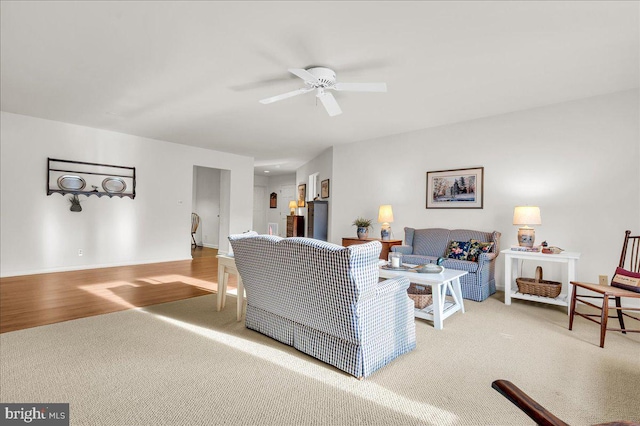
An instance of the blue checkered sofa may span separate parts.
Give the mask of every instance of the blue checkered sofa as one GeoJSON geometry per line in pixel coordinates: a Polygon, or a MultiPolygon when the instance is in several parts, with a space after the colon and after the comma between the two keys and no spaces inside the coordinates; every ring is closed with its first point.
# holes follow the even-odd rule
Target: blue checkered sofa
{"type": "Polygon", "coordinates": [[[298,237],[287,238],[250,232],[229,237],[238,270],[246,290],[247,305],[245,326],[295,348],[358,378],[366,377],[402,354],[414,349],[416,344],[415,335],[414,305],[407,295],[408,281],[405,277],[379,281],[378,260],[382,245],[377,241],[345,247],[314,239],[298,237]]]}
{"type": "Polygon", "coordinates": [[[495,281],[495,262],[500,250],[499,243],[501,233],[497,231],[491,232],[485,232],[462,229],[451,230],[440,228],[417,229],[405,227],[405,245],[392,246],[391,250],[403,253],[403,263],[416,264],[435,263],[439,257],[446,257],[450,241],[468,241],[472,239],[483,242],[494,242],[493,246],[489,252],[480,254],[477,261],[471,261],[447,258],[442,265],[446,268],[466,271],[469,273],[460,278],[463,298],[481,302],[496,292],[495,281]]]}

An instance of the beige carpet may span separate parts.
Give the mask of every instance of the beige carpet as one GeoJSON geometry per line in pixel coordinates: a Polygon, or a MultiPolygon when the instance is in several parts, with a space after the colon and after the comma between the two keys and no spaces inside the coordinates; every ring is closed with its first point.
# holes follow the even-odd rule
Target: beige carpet
{"type": "Polygon", "coordinates": [[[417,319],[417,349],[400,357],[362,382],[301,353],[250,330],[235,321],[235,299],[231,297],[224,312],[216,312],[214,295],[39,327],[0,335],[0,402],[69,402],[72,425],[208,425],[217,424],[260,425],[331,425],[496,425],[533,424],[528,418],[490,386],[494,379],[510,380],[563,420],[575,426],[615,420],[640,420],[640,335],[608,334],[605,350],[598,347],[598,326],[577,317],[574,332],[567,331],[567,313],[558,307],[519,301],[505,307],[501,293],[482,303],[466,301],[467,312],[447,318],[443,331],[434,330],[431,323],[417,319]]]}

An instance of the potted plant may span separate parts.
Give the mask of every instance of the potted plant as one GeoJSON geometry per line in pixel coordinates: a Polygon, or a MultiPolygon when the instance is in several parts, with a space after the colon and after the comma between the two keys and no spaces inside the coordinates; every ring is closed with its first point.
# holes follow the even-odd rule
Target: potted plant
{"type": "Polygon", "coordinates": [[[80,204],[80,201],[77,194],[72,195],[74,196],[68,198],[71,204],[70,210],[74,212],[78,212],[82,211],[82,208],[80,204]]]}
{"type": "Polygon", "coordinates": [[[372,229],[372,219],[367,219],[360,217],[353,221],[353,226],[357,226],[357,235],[359,239],[364,239],[368,238],[368,233],[369,229],[372,229]]]}

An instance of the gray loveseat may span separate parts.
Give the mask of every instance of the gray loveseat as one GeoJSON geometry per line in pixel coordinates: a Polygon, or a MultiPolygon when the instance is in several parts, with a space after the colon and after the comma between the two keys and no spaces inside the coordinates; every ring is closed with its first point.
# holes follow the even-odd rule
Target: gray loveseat
{"type": "Polygon", "coordinates": [[[417,229],[405,227],[405,245],[392,246],[390,250],[403,253],[403,262],[413,264],[435,263],[440,256],[446,258],[442,264],[445,268],[467,271],[469,273],[460,278],[463,298],[481,302],[496,292],[495,281],[495,262],[500,250],[499,246],[500,232],[485,232],[462,229],[451,230],[440,228],[417,229]],[[477,253],[477,260],[453,259],[446,256],[451,241],[467,242],[471,240],[495,243],[485,252],[477,253]]]}
{"type": "Polygon", "coordinates": [[[250,233],[229,236],[235,257],[235,261],[246,291],[247,303],[245,326],[271,337],[359,378],[368,376],[400,355],[415,348],[414,304],[407,295],[408,279],[400,278],[379,281],[378,264],[382,244],[377,241],[345,247],[314,239],[297,237],[284,239],[277,236],[250,233]]]}

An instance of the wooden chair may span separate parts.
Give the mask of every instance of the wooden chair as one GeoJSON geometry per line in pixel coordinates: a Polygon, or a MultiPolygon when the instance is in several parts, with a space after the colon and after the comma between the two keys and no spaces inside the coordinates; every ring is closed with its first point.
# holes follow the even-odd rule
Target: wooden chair
{"type": "MultiPolygon", "coordinates": [[[[640,329],[626,329],[624,322],[625,317],[636,321],[640,321],[639,317],[629,314],[623,311],[640,311],[640,308],[622,306],[622,298],[629,298],[640,299],[640,286],[622,282],[626,279],[620,275],[620,269],[616,269],[616,273],[611,281],[611,285],[602,285],[571,281],[574,289],[571,301],[569,324],[569,330],[572,330],[574,315],[578,315],[591,321],[600,324],[601,328],[600,337],[600,347],[604,347],[606,331],[619,331],[625,334],[629,332],[639,333],[640,329]],[[577,300],[601,311],[600,315],[576,312],[576,304],[577,300]],[[607,327],[608,318],[618,318],[620,328],[607,327]],[[578,295],[578,289],[585,289],[598,295],[578,295]],[[601,307],[591,302],[584,299],[601,299],[601,307]],[[617,316],[609,316],[610,308],[616,310],[617,316]],[[609,306],[609,299],[615,299],[615,306],[609,306]]],[[[640,273],[640,235],[631,237],[631,231],[626,230],[620,261],[618,267],[636,274],[640,273]]],[[[633,281],[634,277],[629,279],[633,281]]]]}
{"type": "MultiPolygon", "coordinates": [[[[538,425],[545,426],[569,426],[567,423],[557,417],[542,406],[519,388],[512,383],[506,380],[495,380],[491,386],[525,413],[538,425]]],[[[616,421],[612,422],[602,423],[594,426],[638,426],[639,424],[633,421],[616,421]]]]}
{"type": "Polygon", "coordinates": [[[200,222],[200,217],[196,213],[192,213],[191,216],[191,232],[192,244],[193,248],[197,248],[197,244],[195,238],[195,234],[199,226],[200,222]]]}

